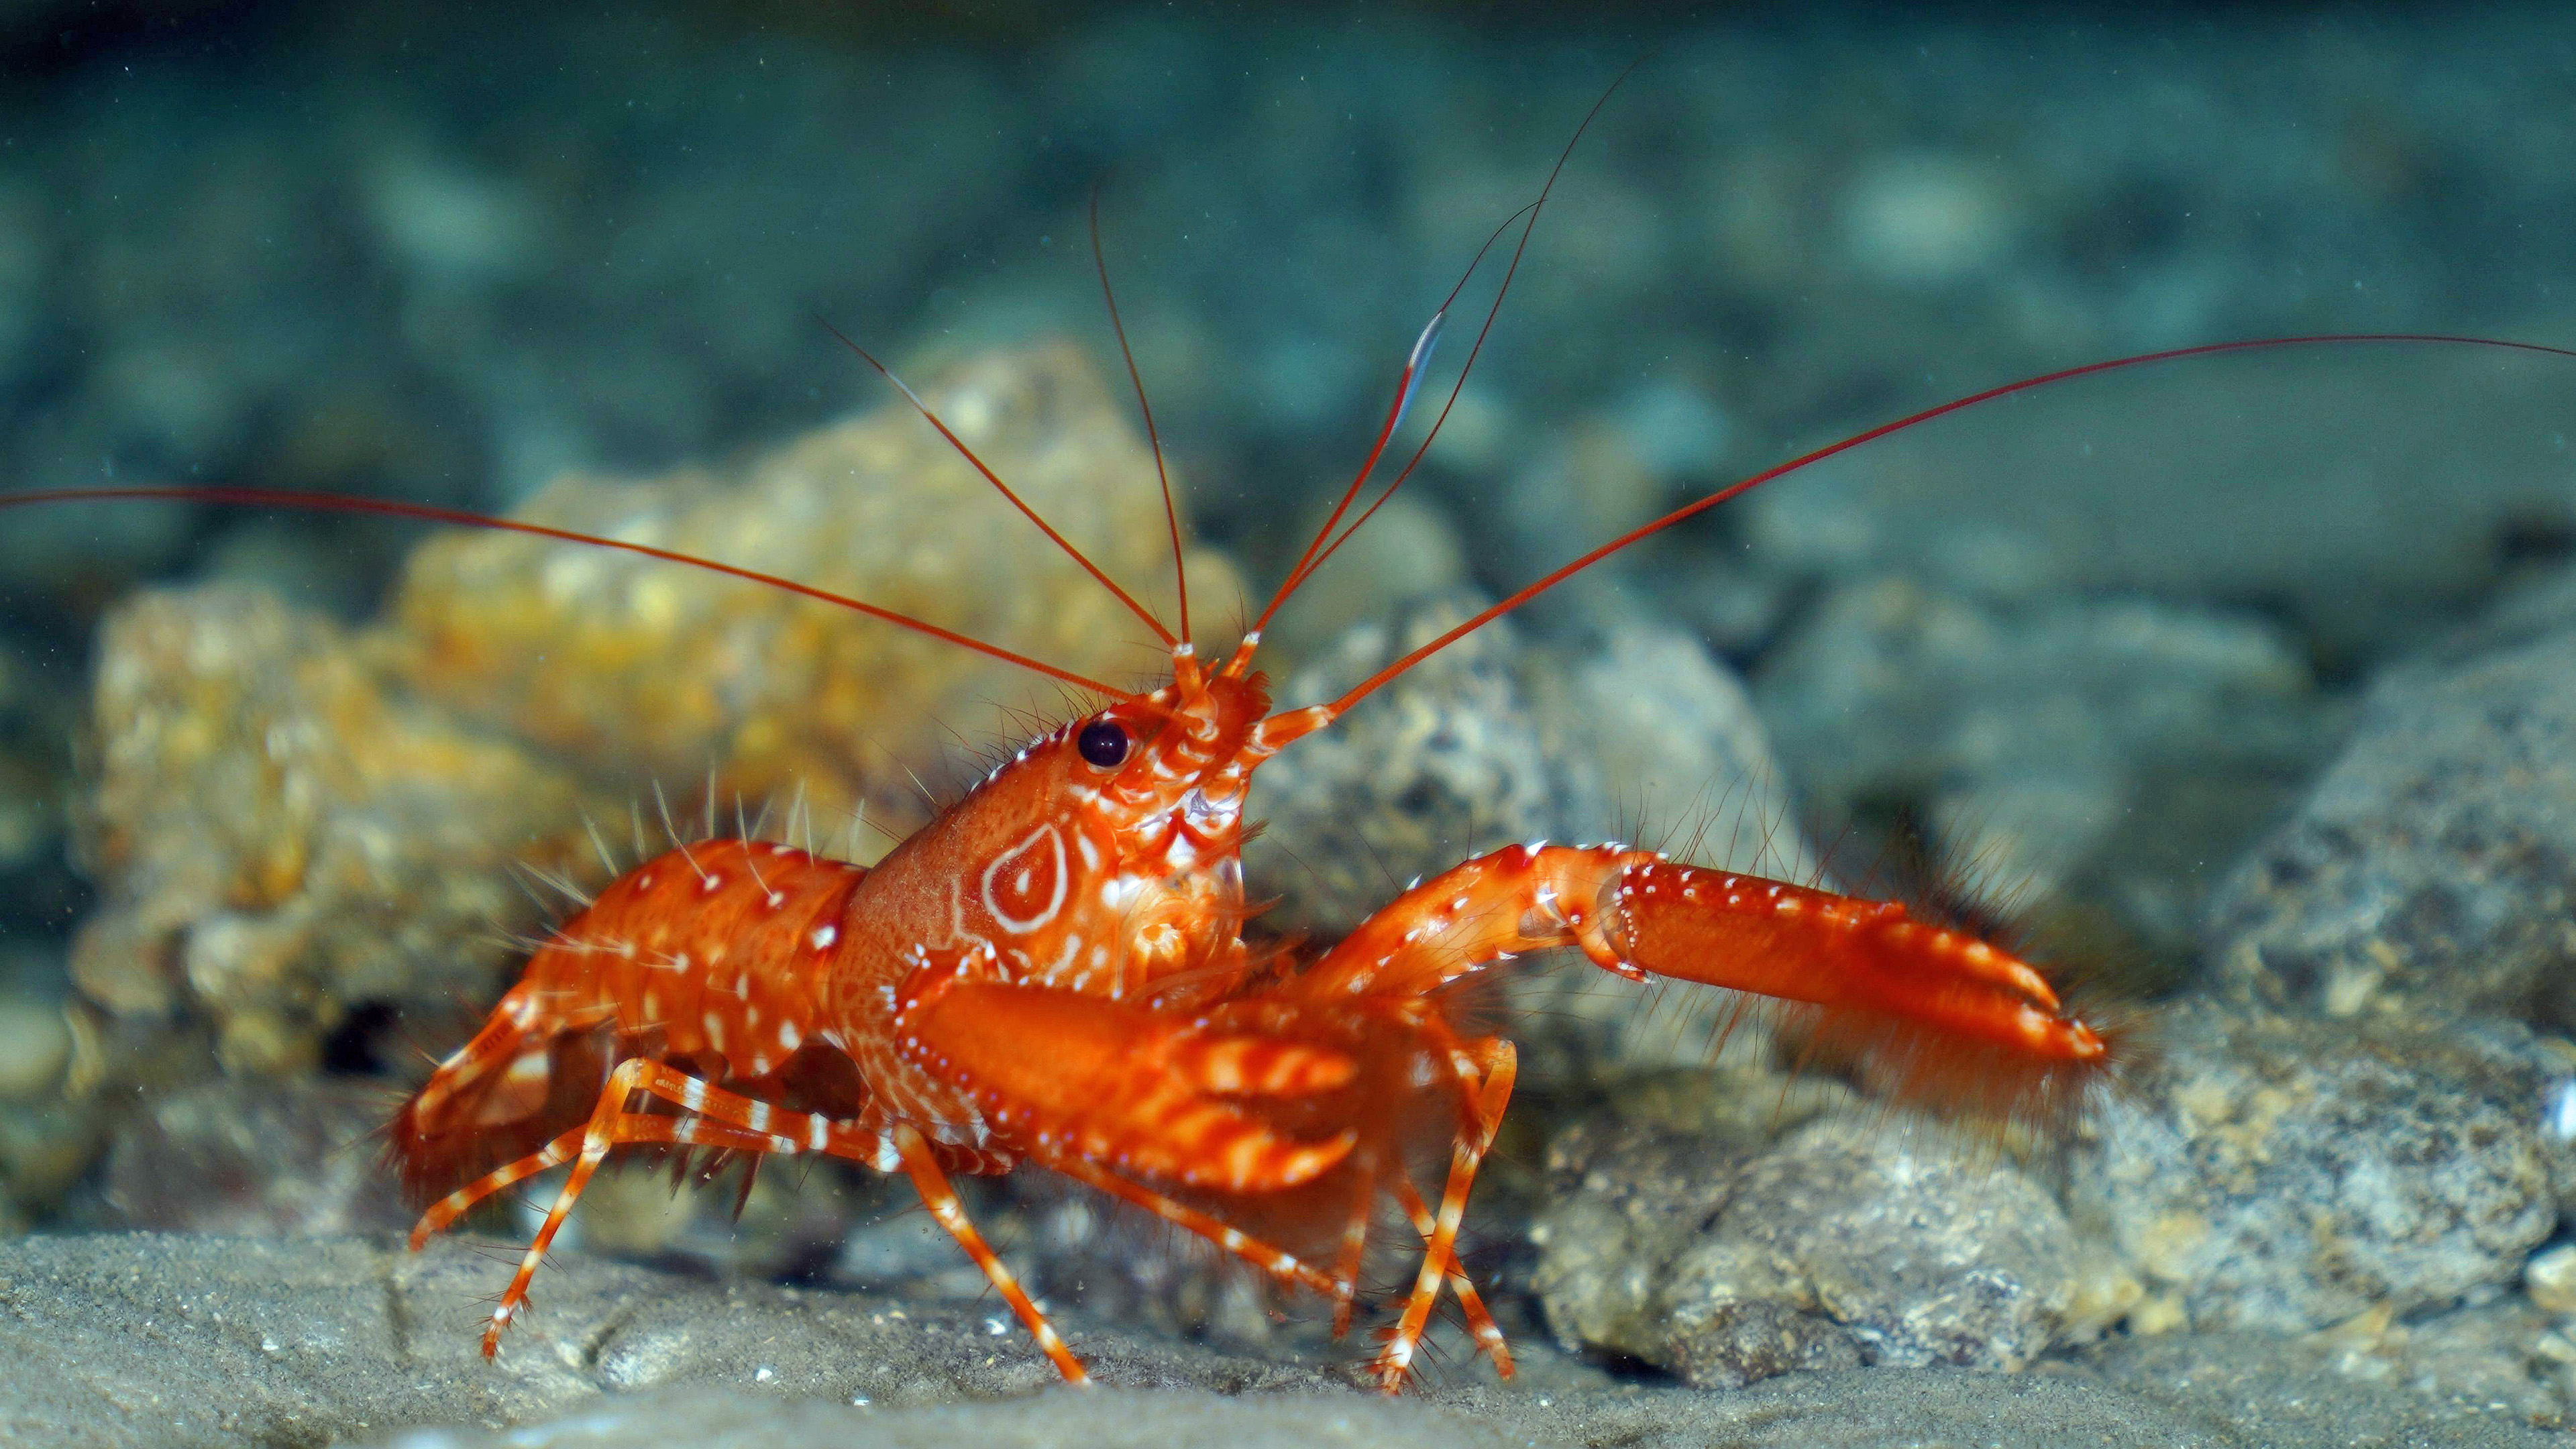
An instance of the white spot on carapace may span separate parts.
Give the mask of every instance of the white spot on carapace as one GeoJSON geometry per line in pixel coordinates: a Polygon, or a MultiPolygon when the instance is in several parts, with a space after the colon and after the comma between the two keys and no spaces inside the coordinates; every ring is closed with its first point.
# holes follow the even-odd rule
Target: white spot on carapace
{"type": "Polygon", "coordinates": [[[809,939],[816,950],[827,950],[835,944],[838,938],[837,926],[828,924],[817,928],[811,933],[809,939]]]}

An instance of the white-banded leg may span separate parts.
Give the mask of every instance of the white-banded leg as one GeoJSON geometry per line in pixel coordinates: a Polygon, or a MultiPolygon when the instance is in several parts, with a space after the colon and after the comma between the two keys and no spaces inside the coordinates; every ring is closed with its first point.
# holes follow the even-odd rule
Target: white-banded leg
{"type": "Polygon", "coordinates": [[[1354,1198],[1336,1260],[1334,1275],[1339,1289],[1333,1319],[1333,1337],[1338,1341],[1348,1333],[1353,1314],[1358,1276],[1362,1268],[1375,1202],[1377,1163],[1373,1156],[1357,1164],[1354,1198]]]}
{"type": "Polygon", "coordinates": [[[1337,1300],[1347,1300],[1348,1284],[1263,1241],[1254,1238],[1208,1214],[1079,1159],[1049,1160],[1045,1166],[1147,1211],[1214,1244],[1259,1269],[1284,1285],[1305,1288],[1337,1300]]]}
{"type": "Polygon", "coordinates": [[[1068,1383],[1082,1387],[1090,1382],[1085,1369],[972,1224],[924,1138],[907,1123],[892,1127],[889,1138],[894,1154],[932,1214],[985,1273],[1068,1383]]]}
{"type": "MultiPolygon", "coordinates": [[[[1468,1327],[1480,1349],[1490,1358],[1500,1379],[1511,1379],[1516,1369],[1504,1335],[1453,1251],[1448,1257],[1449,1286],[1457,1298],[1468,1327]]],[[[1395,1184],[1400,1204],[1417,1231],[1428,1241],[1435,1231],[1435,1218],[1409,1179],[1399,1173],[1395,1184]]]]}
{"type": "Polygon", "coordinates": [[[1474,1101],[1453,1144],[1448,1180],[1428,1238],[1422,1264],[1402,1314],[1372,1366],[1383,1389],[1391,1394],[1400,1390],[1441,1287],[1454,1262],[1454,1244],[1478,1167],[1499,1129],[1516,1077],[1516,1054],[1510,1042],[1497,1038],[1452,1045],[1453,1068],[1463,1086],[1473,1082],[1474,1101]]]}
{"type": "MultiPolygon", "coordinates": [[[[630,1096],[660,1074],[681,1079],[704,1094],[704,1084],[646,1058],[629,1058],[612,1070],[589,1123],[580,1133],[573,1166],[493,1312],[482,1341],[485,1357],[496,1355],[500,1335],[526,1298],[527,1290],[547,1250],[593,1174],[613,1147],[636,1143],[666,1143],[756,1152],[796,1151],[798,1144],[786,1138],[700,1118],[628,1112],[630,1096]]],[[[562,1160],[568,1135],[490,1177],[502,1177],[525,1167],[524,1177],[562,1160]]],[[[414,1231],[416,1241],[434,1229],[427,1214],[414,1231]]]]}

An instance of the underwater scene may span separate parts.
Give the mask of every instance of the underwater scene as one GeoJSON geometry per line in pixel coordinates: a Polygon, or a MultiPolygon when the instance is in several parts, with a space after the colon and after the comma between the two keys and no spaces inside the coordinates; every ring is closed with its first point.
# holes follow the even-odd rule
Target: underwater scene
{"type": "Polygon", "coordinates": [[[2576,20],[2564,8],[1732,8],[722,3],[607,7],[28,0],[0,7],[0,1433],[6,1445],[2525,1445],[2576,1430],[2576,20]]]}

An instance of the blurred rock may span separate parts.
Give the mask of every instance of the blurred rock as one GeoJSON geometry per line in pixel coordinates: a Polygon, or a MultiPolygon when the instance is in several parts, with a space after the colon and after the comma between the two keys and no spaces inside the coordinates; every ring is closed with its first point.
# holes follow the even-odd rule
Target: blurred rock
{"type": "Polygon", "coordinates": [[[2436,1400],[2496,1407],[2529,1423],[2564,1428],[2570,1426],[2571,1387],[2562,1357],[2553,1357],[2551,1319],[2529,1302],[2510,1299],[2422,1318],[2403,1319],[2382,1306],[2316,1335],[2291,1342],[2352,1383],[2397,1383],[2436,1400]]]}
{"type": "Polygon", "coordinates": [[[2004,261],[2026,224],[2010,172],[1964,156],[1924,152],[1887,155],[1847,182],[1841,206],[1846,251],[1854,264],[1882,280],[1908,286],[1935,287],[1969,278],[2004,261]]]}
{"type": "Polygon", "coordinates": [[[2576,788],[2576,629],[2560,628],[2458,659],[2431,659],[2391,668],[2372,684],[2352,741],[2290,820],[2230,877],[2211,904],[2205,935],[2221,980],[2259,1000],[2340,1018],[2492,1011],[2567,1030],[2576,1018],[2576,788]]]}
{"type": "MultiPolygon", "coordinates": [[[[1409,492],[1392,496],[1281,609],[1265,639],[1286,659],[1304,659],[1328,649],[1345,630],[1378,619],[1413,600],[1459,589],[1467,583],[1468,561],[1456,527],[1442,509],[1409,492]]],[[[1315,535],[1329,511],[1316,513],[1295,536],[1300,542],[1315,535]]]]}
{"type": "Polygon", "coordinates": [[[2545,1312],[2565,1316],[2576,1315],[2576,1242],[2558,1246],[2533,1256],[2525,1266],[2524,1283],[2532,1304],[2545,1312]]]}
{"type": "MultiPolygon", "coordinates": [[[[956,771],[954,741],[1023,736],[1005,706],[1061,707],[1053,682],[958,647],[774,589],[628,555],[512,534],[462,533],[431,540],[409,565],[381,646],[412,689],[607,774],[685,782],[693,798],[712,767],[719,799],[808,791],[810,807],[833,819],[861,803],[899,819],[919,813],[908,771],[956,771]]],[[[893,609],[1112,683],[1157,667],[1144,626],[1023,518],[929,426],[898,401],[751,459],[729,478],[693,470],[641,483],[565,477],[522,510],[530,520],[689,552],[893,609]]],[[[1169,614],[1170,546],[1151,458],[1081,353],[1060,345],[981,355],[928,382],[921,395],[1037,512],[1152,607],[1169,614]]],[[[1193,591],[1213,600],[1235,592],[1223,563],[1205,554],[1193,559],[1193,591]]]]}
{"type": "Polygon", "coordinates": [[[13,1103],[0,1112],[0,1236],[24,1231],[65,1197],[96,1157],[102,1137],[101,1114],[92,1103],[74,1100],[13,1103]]]}
{"type": "Polygon", "coordinates": [[[1804,798],[1829,821],[1850,822],[1900,811],[1925,830],[1946,889],[2005,919],[2022,909],[2107,912],[2175,975],[2193,944],[2209,862],[2228,860],[2288,802],[2321,751],[2330,716],[2291,641],[2257,620],[2151,602],[2060,601],[2034,608],[1994,607],[1893,579],[1838,590],[1819,603],[1766,658],[1754,682],[1756,700],[1804,798]]]}
{"type": "MultiPolygon", "coordinates": [[[[1737,1387],[1778,1374],[1871,1364],[2022,1369],[2062,1340],[2099,1331],[2125,1295],[2114,1268],[2087,1268],[2066,1218],[2050,1195],[2015,1168],[1927,1129],[1917,1132],[1825,1119],[1766,1142],[1749,1120],[1706,1123],[1698,1132],[1613,1111],[1564,1131],[1548,1149],[1555,1189],[1532,1234],[1542,1250],[1534,1281],[1556,1333],[1567,1343],[1642,1358],[1700,1386],[1737,1387]]],[[[1787,1104],[1779,1079],[1706,1080],[1710,1097],[1787,1104]]],[[[1808,1090],[1794,1115],[1814,1115],[1827,1100],[1808,1090]]]]}
{"type": "Polygon", "coordinates": [[[60,1002],[0,985],[0,1102],[35,1099],[59,1093],[71,1058],[72,1038],[60,1002]]]}
{"type": "Polygon", "coordinates": [[[2297,1332],[2325,1328],[2370,1311],[2408,1315],[2494,1297],[2519,1277],[2527,1254],[2550,1236],[2558,1216],[2538,1134],[2539,1064],[2529,1047],[2385,1017],[2341,1023],[2264,1014],[2203,999],[2177,1006],[2161,1024],[2157,1051],[2103,1111],[2098,1148],[2077,1157],[2073,1193],[2079,1220],[2100,1223],[2155,1291],[2174,1295],[2193,1328],[2297,1332]]]}
{"type": "MultiPolygon", "coordinates": [[[[1765,487],[1744,500],[1737,524],[1764,563],[1835,582],[1901,574],[1947,593],[2025,605],[2068,594],[2132,593],[2213,601],[2261,600],[2283,612],[2331,658],[2372,657],[2451,622],[2502,573],[2499,539],[2520,530],[2562,534],[2576,512],[2538,418],[2564,416],[2576,381],[2568,369],[2506,365],[2466,352],[2352,348],[2326,354],[2209,360],[2066,388],[1959,415],[1800,472],[1793,487],[1765,487]]],[[[1997,359],[1945,372],[1946,383],[1927,389],[1911,378],[1897,395],[1921,405],[2038,370],[1997,359]]],[[[2197,323],[2158,334],[2177,344],[2227,334],[2223,325],[2197,323]]],[[[2109,339],[2060,354],[2059,366],[2128,350],[2109,339]]],[[[1891,402],[1856,427],[1905,410],[1891,402]]]]}
{"type": "Polygon", "coordinates": [[[590,853],[579,824],[584,806],[605,815],[609,796],[588,795],[565,768],[388,687],[344,629],[250,589],[145,594],[106,625],[95,687],[96,761],[81,821],[81,854],[103,897],[76,941],[72,974],[89,998],[119,1015],[211,1021],[226,1066],[252,1075],[294,1072],[317,1064],[322,1039],[364,1003],[445,1011],[457,996],[485,996],[505,953],[494,932],[532,926],[536,912],[508,872],[519,861],[574,871],[590,853]]]}
{"type": "Polygon", "coordinates": [[[157,1098],[121,1123],[109,1152],[104,1187],[108,1207],[126,1227],[246,1237],[311,1237],[408,1228],[413,1216],[379,1161],[378,1131],[391,1113],[393,1094],[380,1086],[254,1079],[213,1082],[157,1098]]]}

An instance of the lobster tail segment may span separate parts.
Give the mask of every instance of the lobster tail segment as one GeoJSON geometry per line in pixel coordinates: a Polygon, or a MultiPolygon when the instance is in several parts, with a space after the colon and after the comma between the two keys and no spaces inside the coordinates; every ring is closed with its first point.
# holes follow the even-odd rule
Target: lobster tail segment
{"type": "Polygon", "coordinates": [[[479,1034],[447,1058],[383,1129],[385,1161],[394,1169],[407,1199],[423,1207],[493,1168],[523,1158],[588,1115],[615,1056],[603,1032],[564,1028],[541,1017],[537,990],[524,981],[503,997],[479,1034]]]}
{"type": "Polygon", "coordinates": [[[1755,877],[1632,856],[1605,881],[1599,900],[1598,940],[1622,962],[1652,975],[1735,989],[1782,1001],[1811,1053],[1855,1063],[1902,1102],[1934,1114],[2023,1122],[2052,1133],[2071,1125],[2120,1059],[2113,1037],[2072,1013],[2040,970],[1999,945],[1915,918],[1899,903],[1867,900],[1755,877]]]}

